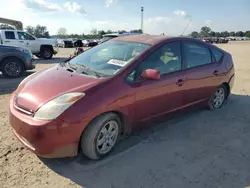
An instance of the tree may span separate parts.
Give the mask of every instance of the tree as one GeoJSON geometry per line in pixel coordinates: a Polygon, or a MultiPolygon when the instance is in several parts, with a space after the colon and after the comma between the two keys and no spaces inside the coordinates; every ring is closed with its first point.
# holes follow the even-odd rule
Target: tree
{"type": "Polygon", "coordinates": [[[92,29],[90,33],[93,35],[97,35],[98,33],[97,29],[92,29]]]}
{"type": "Polygon", "coordinates": [[[59,28],[57,32],[57,36],[61,38],[66,38],[67,32],[66,28],[59,28]]]}
{"type": "Polygon", "coordinates": [[[47,32],[47,27],[45,26],[38,25],[35,27],[31,26],[27,26],[25,29],[27,32],[39,38],[48,38],[50,37],[49,32],[48,30],[47,32]]]}
{"type": "Polygon", "coordinates": [[[138,30],[132,30],[129,32],[134,33],[143,33],[141,29],[136,29],[138,30]]]}
{"type": "Polygon", "coordinates": [[[243,37],[244,35],[245,34],[241,31],[237,31],[239,32],[236,32],[236,36],[239,37],[243,37]]]}
{"type": "Polygon", "coordinates": [[[223,31],[222,33],[221,31],[221,37],[229,37],[229,33],[227,31],[223,31]]]}
{"type": "Polygon", "coordinates": [[[101,35],[105,35],[106,34],[104,30],[101,30],[97,32],[99,33],[97,34],[101,35]]]}
{"type": "Polygon", "coordinates": [[[105,34],[110,34],[115,33],[113,31],[109,30],[105,32],[107,33],[105,34]]]}
{"type": "Polygon", "coordinates": [[[25,29],[27,32],[33,35],[35,35],[35,28],[32,26],[27,26],[25,29]]]}
{"type": "Polygon", "coordinates": [[[211,31],[209,35],[212,37],[216,37],[216,32],[212,31],[211,31]]]}
{"type": "Polygon", "coordinates": [[[219,32],[215,32],[215,36],[217,37],[221,37],[221,33],[219,32]]]}
{"type": "Polygon", "coordinates": [[[210,27],[204,26],[201,28],[200,35],[203,37],[208,37],[210,32],[211,32],[211,31],[210,27]]]}
{"type": "Polygon", "coordinates": [[[49,36],[49,32],[47,31],[47,27],[45,26],[38,25],[35,27],[34,34],[35,36],[39,38],[44,38],[42,37],[48,38],[49,36]]]}
{"type": "Polygon", "coordinates": [[[199,38],[199,33],[197,31],[193,31],[191,34],[191,37],[194,38],[199,38]]]}
{"type": "Polygon", "coordinates": [[[250,31],[246,31],[244,35],[245,37],[249,37],[250,39],[250,31]]]}
{"type": "Polygon", "coordinates": [[[0,29],[6,29],[11,30],[15,30],[15,28],[7,24],[0,24],[0,29]]]}
{"type": "Polygon", "coordinates": [[[232,37],[236,36],[236,33],[233,31],[229,33],[229,36],[234,36],[232,37]]]}

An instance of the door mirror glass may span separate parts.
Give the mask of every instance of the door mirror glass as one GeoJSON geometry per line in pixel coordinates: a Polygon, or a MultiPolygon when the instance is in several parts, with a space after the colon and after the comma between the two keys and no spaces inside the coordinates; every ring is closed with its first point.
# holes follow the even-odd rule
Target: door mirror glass
{"type": "Polygon", "coordinates": [[[161,75],[159,71],[155,69],[146,69],[146,70],[142,72],[141,77],[142,78],[150,80],[159,80],[160,79],[160,75],[161,75]]]}

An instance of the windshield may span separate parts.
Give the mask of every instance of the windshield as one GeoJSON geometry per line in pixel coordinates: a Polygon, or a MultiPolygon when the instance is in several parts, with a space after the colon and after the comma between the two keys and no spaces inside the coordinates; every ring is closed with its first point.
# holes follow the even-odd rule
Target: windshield
{"type": "Polygon", "coordinates": [[[73,69],[80,73],[86,73],[86,71],[82,72],[78,70],[86,69],[90,73],[95,73],[94,76],[105,77],[110,77],[114,75],[118,72],[125,66],[132,62],[133,59],[138,56],[147,49],[149,45],[141,43],[122,41],[111,40],[107,42],[99,45],[86,51],[80,55],[74,58],[69,61],[69,66],[73,69]]]}

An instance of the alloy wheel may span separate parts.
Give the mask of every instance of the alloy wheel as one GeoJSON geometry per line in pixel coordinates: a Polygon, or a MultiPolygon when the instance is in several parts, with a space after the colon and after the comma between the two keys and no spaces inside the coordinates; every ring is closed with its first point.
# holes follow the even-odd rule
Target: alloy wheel
{"type": "Polygon", "coordinates": [[[117,140],[118,136],[119,129],[118,124],[116,121],[112,120],[110,121],[104,125],[99,133],[98,138],[97,136],[96,147],[97,149],[100,154],[105,154],[109,152],[114,146],[117,140]]]}
{"type": "Polygon", "coordinates": [[[215,108],[217,109],[221,107],[224,102],[225,98],[225,92],[224,88],[218,88],[213,97],[212,102],[212,103],[214,107],[215,108]]]}
{"type": "Polygon", "coordinates": [[[8,75],[13,77],[17,76],[21,73],[22,69],[20,65],[19,64],[19,63],[12,61],[6,64],[4,70],[5,68],[5,71],[8,75]]]}

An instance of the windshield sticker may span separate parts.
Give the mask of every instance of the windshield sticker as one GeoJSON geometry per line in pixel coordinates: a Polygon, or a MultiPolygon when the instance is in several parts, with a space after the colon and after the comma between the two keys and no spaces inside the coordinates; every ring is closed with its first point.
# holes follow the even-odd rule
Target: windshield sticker
{"type": "Polygon", "coordinates": [[[124,66],[129,62],[113,59],[112,59],[108,61],[107,64],[111,64],[123,67],[124,66]]]}

